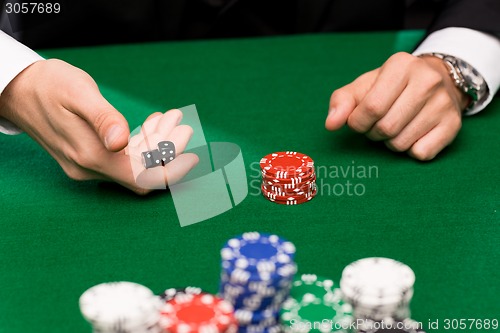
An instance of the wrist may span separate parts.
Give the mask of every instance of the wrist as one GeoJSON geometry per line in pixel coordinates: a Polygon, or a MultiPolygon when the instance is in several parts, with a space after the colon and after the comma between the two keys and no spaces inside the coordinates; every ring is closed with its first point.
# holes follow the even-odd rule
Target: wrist
{"type": "Polygon", "coordinates": [[[0,117],[5,118],[19,127],[19,118],[21,117],[18,113],[23,109],[15,106],[19,105],[22,99],[33,98],[33,94],[30,93],[30,89],[34,88],[36,81],[36,71],[41,64],[47,60],[39,60],[28,66],[12,79],[5,88],[0,96],[0,117]]]}
{"type": "Polygon", "coordinates": [[[448,68],[449,74],[455,86],[470,97],[470,103],[467,107],[467,110],[471,110],[478,107],[481,107],[490,96],[488,84],[485,79],[477,70],[477,69],[467,62],[457,57],[441,53],[432,52],[434,53],[424,53],[418,57],[427,56],[435,57],[443,61],[443,62],[448,68]]]}
{"type": "Polygon", "coordinates": [[[470,95],[466,93],[456,85],[454,80],[450,72],[449,68],[446,64],[445,61],[437,57],[430,55],[423,55],[419,57],[426,62],[430,66],[435,70],[440,73],[444,80],[445,84],[452,93],[461,111],[463,111],[469,107],[473,101],[470,95]]]}

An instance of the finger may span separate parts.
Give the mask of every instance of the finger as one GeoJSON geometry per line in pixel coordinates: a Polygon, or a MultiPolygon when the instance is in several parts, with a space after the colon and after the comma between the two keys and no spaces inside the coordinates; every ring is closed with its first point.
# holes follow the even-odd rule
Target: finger
{"type": "Polygon", "coordinates": [[[157,133],[161,133],[165,135],[167,135],[178,125],[179,125],[183,117],[183,115],[181,111],[177,109],[173,109],[173,110],[168,111],[164,114],[163,114],[161,118],[157,124],[156,131],[157,133]]]}
{"type": "Polygon", "coordinates": [[[427,161],[433,159],[434,157],[454,140],[460,129],[460,125],[449,122],[445,123],[441,123],[412,145],[408,152],[409,155],[414,158],[423,161],[427,161]]]}
{"type": "Polygon", "coordinates": [[[378,69],[365,73],[349,84],[341,88],[334,91],[330,99],[329,110],[325,123],[325,127],[329,130],[336,130],[345,125],[349,116],[371,87],[378,73],[378,69]]]}
{"type": "Polygon", "coordinates": [[[144,170],[144,159],[143,154],[150,151],[148,142],[141,132],[136,135],[130,139],[131,144],[130,144],[125,148],[124,153],[129,157],[131,166],[132,166],[132,171],[135,177],[138,177],[144,170]]]}
{"type": "Polygon", "coordinates": [[[368,131],[367,136],[374,141],[385,140],[396,137],[410,122],[421,111],[430,95],[435,90],[424,89],[420,83],[417,82],[413,84],[410,83],[397,99],[383,118],[377,121],[372,128],[368,131]]]}
{"type": "Polygon", "coordinates": [[[159,112],[158,112],[151,114],[145,121],[141,127],[140,135],[144,141],[146,145],[146,149],[149,150],[154,149],[155,145],[156,144],[151,142],[150,137],[151,136],[156,133],[156,130],[161,119],[163,114],[159,112]]]}
{"type": "Polygon", "coordinates": [[[405,65],[404,59],[392,56],[382,67],[380,72],[371,88],[362,100],[352,112],[348,119],[349,126],[354,130],[361,133],[367,132],[376,122],[384,117],[395,102],[405,89],[408,82],[408,75],[403,66],[405,65]]]}
{"type": "Polygon", "coordinates": [[[191,170],[198,164],[199,160],[198,155],[191,153],[185,153],[177,157],[171,162],[164,167],[165,171],[166,179],[166,185],[170,186],[178,182],[188,174],[190,170],[191,170]]]}
{"type": "Polygon", "coordinates": [[[154,119],[163,115],[161,112],[155,112],[147,117],[144,123],[148,124],[145,126],[141,126],[141,131],[135,135],[130,137],[129,140],[128,147],[129,149],[137,147],[146,145],[146,147],[141,147],[147,149],[147,145],[145,142],[146,134],[147,132],[152,133],[154,132],[157,125],[159,119],[154,120],[154,119]]]}
{"type": "Polygon", "coordinates": [[[438,125],[440,121],[440,117],[438,112],[435,112],[442,106],[434,99],[427,102],[420,113],[418,113],[414,119],[395,137],[389,140],[385,141],[386,146],[393,151],[401,152],[406,151],[417,141],[438,125]]]}
{"type": "Polygon", "coordinates": [[[166,184],[164,170],[160,167],[144,169],[141,158],[136,156],[129,156],[120,153],[116,153],[111,157],[106,165],[106,169],[105,171],[108,179],[118,183],[125,187],[130,189],[139,194],[145,194],[151,190],[160,189],[166,189],[166,184]],[[133,172],[134,167],[137,172],[133,172]]]}
{"type": "Polygon", "coordinates": [[[126,149],[126,153],[129,154],[130,151],[138,151],[136,150],[144,151],[149,150],[149,147],[147,137],[147,132],[152,133],[154,132],[160,117],[163,115],[161,112],[155,112],[147,117],[147,118],[142,126],[140,131],[135,135],[130,137],[128,145],[126,149]]]}
{"type": "Polygon", "coordinates": [[[155,112],[151,114],[146,118],[145,122],[147,122],[157,117],[160,117],[164,114],[160,112],[155,112]]]}
{"type": "MultiPolygon", "coordinates": [[[[130,162],[132,169],[134,175],[140,185],[145,188],[151,188],[158,189],[159,183],[158,178],[166,179],[163,175],[163,173],[158,171],[154,168],[146,170],[144,169],[143,152],[151,150],[147,148],[146,139],[134,146],[128,148],[126,153],[130,158],[130,162]]],[[[185,125],[176,126],[167,136],[161,133],[154,133],[148,136],[149,145],[157,146],[160,141],[170,141],[174,143],[176,156],[179,156],[185,149],[193,133],[192,127],[185,125]]]]}
{"type": "Polygon", "coordinates": [[[142,152],[150,151],[149,146],[146,140],[141,134],[137,134],[137,135],[131,138],[130,141],[129,145],[124,150],[126,155],[134,156],[138,157],[142,156],[142,152]]]}
{"type": "Polygon", "coordinates": [[[176,152],[176,156],[180,155],[185,149],[187,145],[193,134],[193,130],[190,126],[186,125],[179,125],[174,128],[171,132],[166,135],[162,133],[156,133],[150,136],[150,141],[153,145],[157,145],[160,141],[170,141],[174,143],[175,148],[176,152]]]}
{"type": "Polygon", "coordinates": [[[121,150],[127,145],[130,132],[128,124],[123,115],[118,111],[102,96],[97,87],[90,85],[88,88],[79,92],[82,96],[80,101],[73,101],[68,109],[85,120],[94,130],[98,135],[101,141],[109,151],[117,151],[121,150]]]}
{"type": "Polygon", "coordinates": [[[165,171],[163,167],[155,167],[157,168],[146,169],[140,173],[134,181],[134,186],[145,189],[152,190],[166,190],[167,186],[165,171]]]}
{"type": "Polygon", "coordinates": [[[144,141],[144,138],[142,134],[140,133],[130,137],[128,145],[129,150],[131,148],[139,147],[137,146],[141,145],[144,141]]]}
{"type": "Polygon", "coordinates": [[[109,169],[115,172],[108,175],[107,179],[114,181],[125,187],[130,189],[139,194],[145,194],[152,190],[159,190],[166,189],[167,186],[179,182],[190,170],[196,166],[199,161],[198,156],[192,153],[182,154],[164,167],[159,167],[148,169],[144,169],[139,175],[134,175],[131,169],[129,157],[116,152],[109,162],[109,169]]]}

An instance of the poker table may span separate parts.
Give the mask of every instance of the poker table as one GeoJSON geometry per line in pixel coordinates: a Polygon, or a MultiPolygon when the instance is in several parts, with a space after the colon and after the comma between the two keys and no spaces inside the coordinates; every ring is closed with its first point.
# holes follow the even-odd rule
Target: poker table
{"type": "MultiPolygon", "coordinates": [[[[78,297],[91,286],[108,281],[132,281],[148,286],[157,294],[168,287],[195,285],[213,293],[217,292],[220,269],[220,250],[227,239],[247,231],[275,233],[293,242],[297,249],[296,259],[300,273],[315,273],[339,281],[343,267],[358,259],[376,256],[393,258],[408,264],[416,274],[415,293],[412,303],[412,317],[427,326],[429,321],[439,321],[439,332],[445,332],[444,319],[499,319],[500,271],[499,168],[498,131],[500,124],[500,101],[497,97],[485,111],[463,120],[463,127],[455,142],[433,161],[424,163],[390,151],[381,143],[372,142],[346,128],[332,133],[323,129],[330,93],[365,72],[381,65],[392,53],[402,50],[410,51],[422,36],[422,31],[324,34],[230,40],[171,42],[49,50],[39,50],[46,57],[60,58],[85,70],[95,78],[103,94],[128,120],[131,128],[139,127],[150,113],[195,104],[208,142],[232,142],[240,147],[247,173],[248,195],[240,204],[224,213],[199,223],[181,227],[169,191],[160,191],[141,197],[117,185],[100,182],[77,182],[68,178],[54,160],[26,135],[12,136],[1,135],[0,220],[0,332],[16,333],[37,332],[90,332],[91,328],[80,315],[78,297]],[[285,150],[299,151],[310,155],[323,172],[318,174],[318,194],[312,201],[296,206],[279,205],[266,200],[259,192],[258,162],[265,154],[285,150]]],[[[487,332],[474,327],[447,331],[487,332]]]]}

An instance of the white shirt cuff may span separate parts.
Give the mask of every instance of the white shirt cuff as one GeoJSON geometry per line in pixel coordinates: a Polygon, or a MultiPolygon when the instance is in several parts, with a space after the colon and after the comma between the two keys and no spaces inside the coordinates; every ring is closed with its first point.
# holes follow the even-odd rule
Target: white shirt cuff
{"type": "MultiPolygon", "coordinates": [[[[8,84],[21,72],[36,61],[43,60],[43,58],[33,51],[6,34],[0,30],[0,96],[8,84]]],[[[0,117],[0,132],[7,134],[17,134],[21,132],[14,124],[0,117]]]]}
{"type": "Polygon", "coordinates": [[[452,27],[436,31],[430,34],[418,47],[412,54],[416,56],[426,53],[440,53],[456,57],[461,59],[473,66],[485,80],[489,88],[489,94],[484,102],[467,111],[466,114],[471,115],[477,113],[483,109],[490,103],[500,86],[500,38],[478,31],[465,28],[452,27]]]}

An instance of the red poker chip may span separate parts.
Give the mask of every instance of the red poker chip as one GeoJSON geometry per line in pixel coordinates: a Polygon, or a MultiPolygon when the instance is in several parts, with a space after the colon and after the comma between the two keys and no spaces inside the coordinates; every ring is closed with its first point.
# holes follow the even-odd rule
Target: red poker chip
{"type": "Polygon", "coordinates": [[[314,168],[314,161],[309,156],[297,152],[288,151],[284,152],[278,152],[266,155],[260,161],[260,165],[263,175],[270,177],[281,178],[285,179],[301,175],[306,175],[312,172],[314,168]]]}
{"type": "Polygon", "coordinates": [[[293,178],[306,178],[311,176],[313,172],[314,168],[306,172],[294,172],[292,167],[288,172],[270,173],[267,172],[263,170],[261,171],[262,177],[270,178],[274,179],[283,180],[289,180],[293,178]]]}
{"type": "Polygon", "coordinates": [[[299,187],[295,188],[285,188],[278,185],[279,186],[267,186],[263,184],[261,186],[261,190],[264,192],[269,193],[280,196],[296,196],[301,195],[305,193],[311,192],[317,187],[315,182],[312,182],[308,184],[304,184],[299,187]]]}
{"type": "Polygon", "coordinates": [[[168,301],[162,307],[160,324],[162,328],[171,333],[187,333],[210,332],[231,332],[237,324],[234,314],[234,308],[230,303],[216,296],[207,293],[203,293],[196,295],[180,293],[168,301]]]}
{"type": "Polygon", "coordinates": [[[284,192],[297,192],[297,190],[306,190],[313,187],[316,183],[316,177],[314,176],[305,181],[288,183],[271,181],[266,180],[262,179],[262,187],[267,188],[265,189],[271,191],[284,192]]]}
{"type": "Polygon", "coordinates": [[[313,186],[304,187],[296,189],[292,191],[284,191],[280,189],[272,188],[274,189],[267,189],[266,187],[262,186],[261,187],[261,191],[271,194],[284,197],[291,196],[299,196],[312,192],[316,187],[315,185],[311,185],[313,186]]]}
{"type": "Polygon", "coordinates": [[[263,175],[262,176],[262,180],[267,183],[272,184],[280,183],[281,184],[295,184],[305,182],[317,177],[314,171],[312,172],[307,174],[303,176],[297,176],[285,178],[277,178],[273,176],[263,175]]]}
{"type": "Polygon", "coordinates": [[[274,200],[267,198],[268,200],[277,204],[288,205],[296,205],[300,204],[305,203],[312,200],[316,195],[317,191],[314,191],[311,196],[306,197],[302,198],[298,198],[293,200],[288,200],[284,201],[280,200],[274,200]]]}
{"type": "Polygon", "coordinates": [[[266,191],[265,189],[261,188],[263,196],[267,199],[271,201],[286,202],[299,200],[308,199],[313,197],[316,195],[317,191],[316,187],[314,187],[309,191],[296,193],[291,195],[281,195],[271,192],[266,191]]]}

